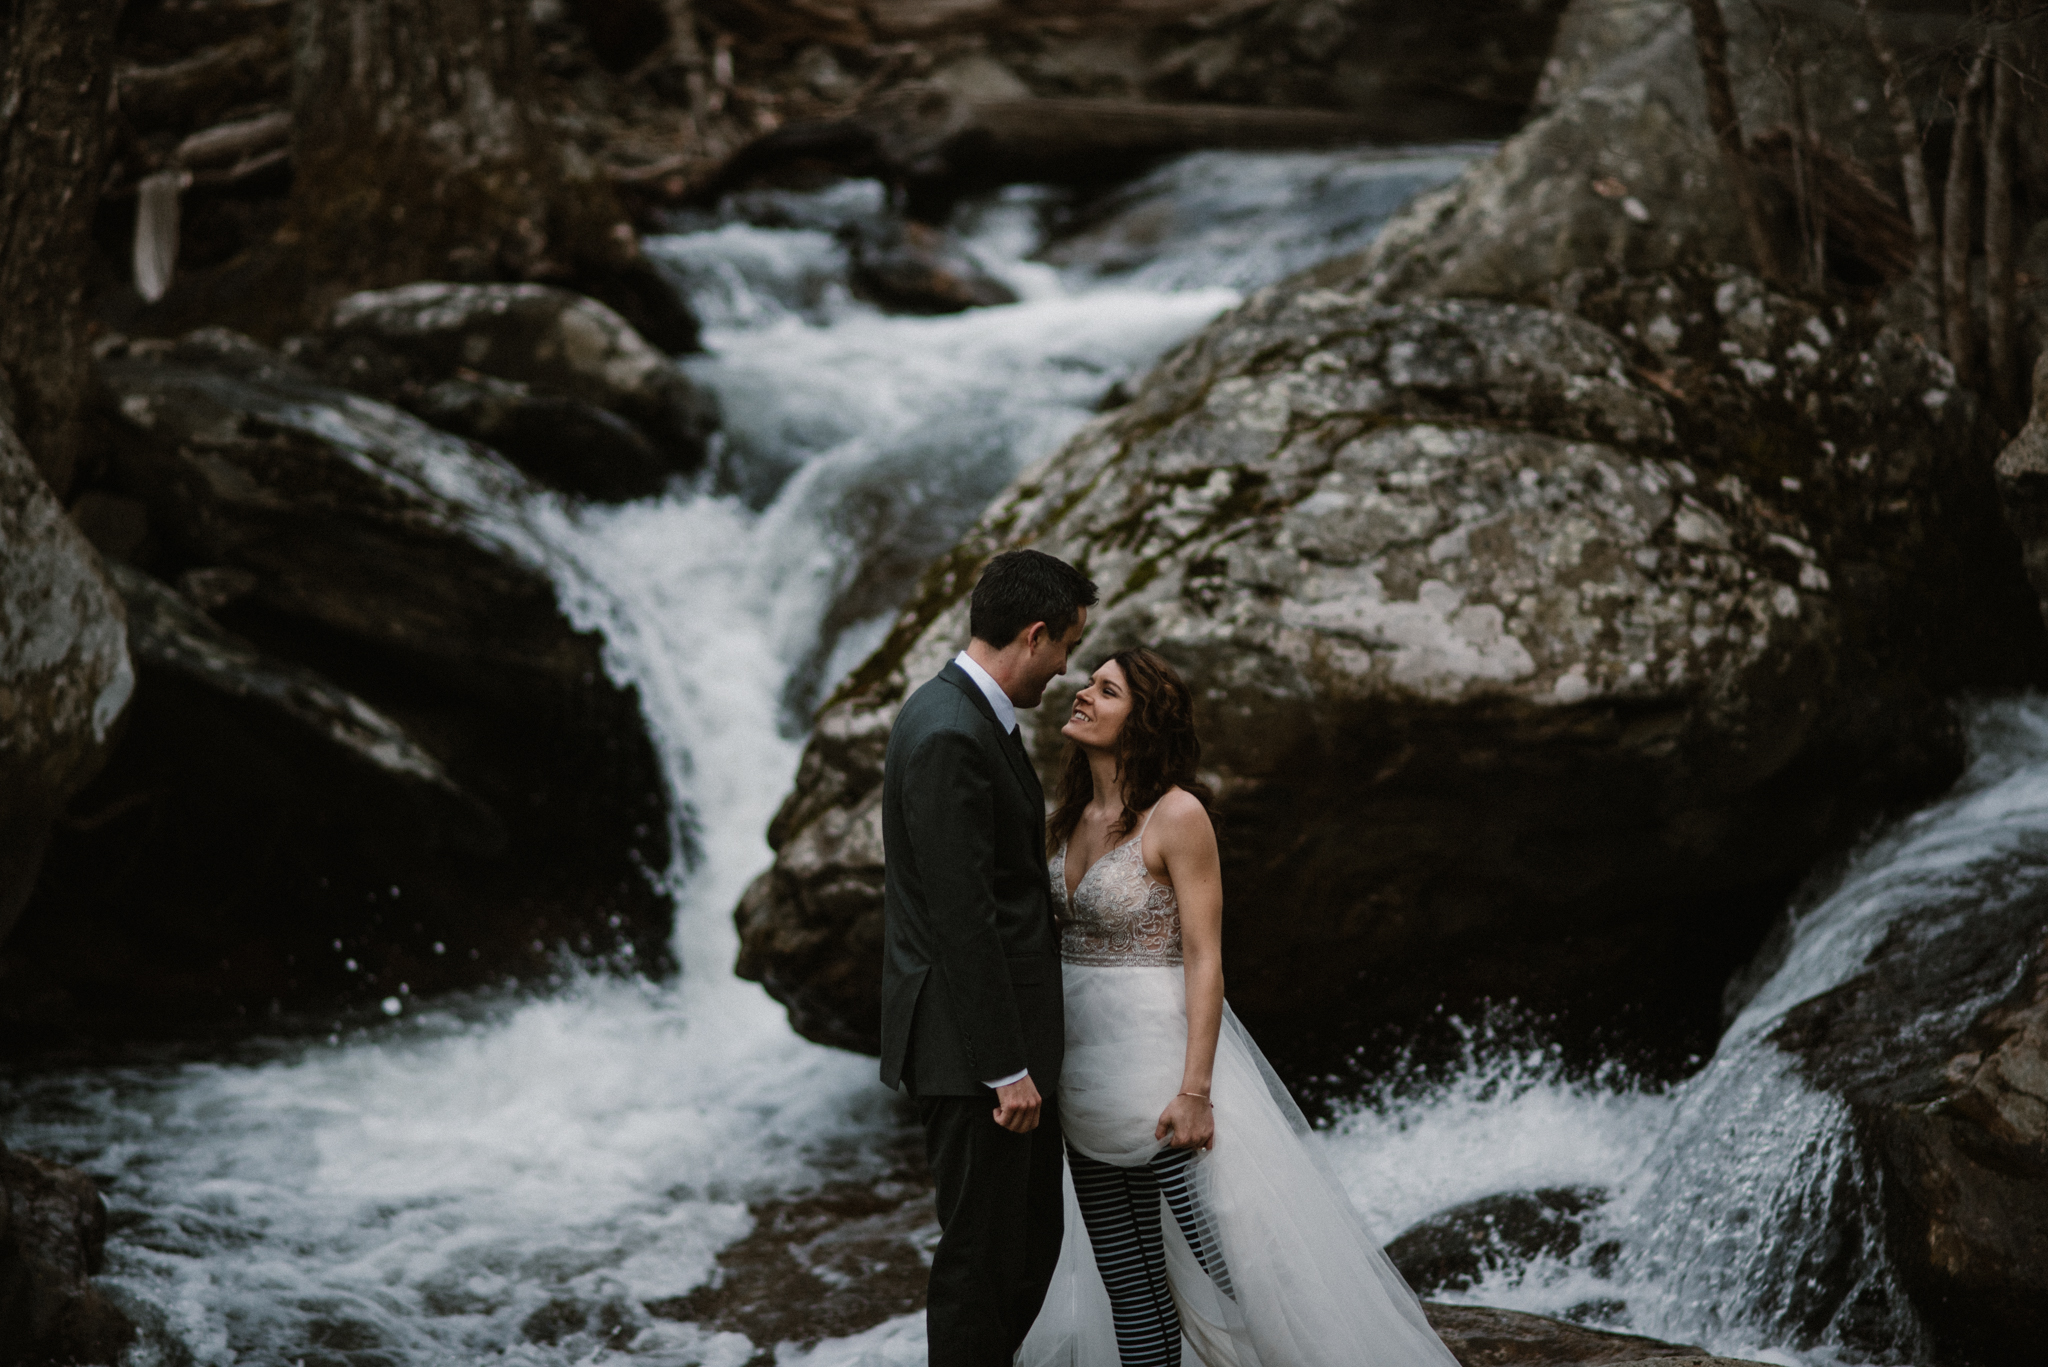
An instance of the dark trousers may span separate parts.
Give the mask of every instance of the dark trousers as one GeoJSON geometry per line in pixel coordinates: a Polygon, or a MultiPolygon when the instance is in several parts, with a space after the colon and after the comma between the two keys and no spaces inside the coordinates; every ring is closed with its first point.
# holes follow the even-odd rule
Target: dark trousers
{"type": "Polygon", "coordinates": [[[937,1213],[942,1232],[930,1271],[927,1320],[930,1367],[1008,1367],[1040,1310],[1057,1262],[1063,1234],[1062,1138],[1054,1099],[1046,1097],[1037,1129],[1025,1134],[1012,1133],[994,1123],[995,1097],[991,1091],[979,1097],[925,1097],[916,1102],[926,1133],[928,1162],[936,1180],[937,1213]]]}
{"type": "Polygon", "coordinates": [[[1113,1323],[1122,1367],[1178,1367],[1181,1361],[1182,1325],[1167,1282],[1161,1212],[1162,1197],[1202,1268],[1225,1297],[1236,1297],[1217,1239],[1213,1219],[1198,1199],[1188,1179],[1193,1149],[1165,1148],[1144,1166],[1120,1167],[1069,1150],[1076,1192],[1096,1263],[1111,1301],[1113,1323]]]}

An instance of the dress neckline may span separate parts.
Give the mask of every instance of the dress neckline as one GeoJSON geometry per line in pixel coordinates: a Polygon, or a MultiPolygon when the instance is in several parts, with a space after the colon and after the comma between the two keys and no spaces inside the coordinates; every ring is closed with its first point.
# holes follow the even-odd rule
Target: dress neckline
{"type": "MultiPolygon", "coordinates": [[[[1156,807],[1157,803],[1147,809],[1136,832],[1102,853],[1069,886],[1066,879],[1067,854],[1071,837],[1064,841],[1059,852],[1061,883],[1067,905],[1071,907],[1082,885],[1093,872],[1121,850],[1141,839],[1156,807]]],[[[1149,868],[1146,872],[1148,881],[1157,881],[1150,879],[1149,868]]]]}

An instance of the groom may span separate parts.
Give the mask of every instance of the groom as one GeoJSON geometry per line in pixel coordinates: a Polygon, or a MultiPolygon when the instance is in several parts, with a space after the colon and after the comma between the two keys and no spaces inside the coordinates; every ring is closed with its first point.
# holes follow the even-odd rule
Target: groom
{"type": "Polygon", "coordinates": [[[991,559],[971,595],[969,647],[906,700],[891,730],[884,775],[885,912],[881,1079],[886,1086],[907,1085],[924,1125],[942,1232],[930,1273],[927,1320],[930,1367],[1007,1367],[1040,1309],[1062,1242],[1062,1145],[1055,1098],[1065,1042],[1058,941],[1047,871],[1043,794],[1016,727],[1016,709],[1037,707],[1049,680],[1063,673],[1097,591],[1083,574],[1053,556],[1023,548],[991,559]]]}

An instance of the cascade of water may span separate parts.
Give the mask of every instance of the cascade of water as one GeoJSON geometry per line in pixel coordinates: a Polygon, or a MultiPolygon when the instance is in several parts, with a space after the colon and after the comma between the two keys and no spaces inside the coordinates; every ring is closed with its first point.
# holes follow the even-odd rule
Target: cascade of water
{"type": "MultiPolygon", "coordinates": [[[[1081,425],[1106,391],[1236,297],[1192,280],[1251,287],[1366,235],[1397,198],[1452,172],[1458,159],[1333,156],[1192,158],[1132,190],[1078,232],[1062,270],[1029,259],[1043,202],[1028,191],[999,197],[963,220],[973,251],[1022,301],[947,319],[886,318],[851,298],[839,227],[880,207],[873,186],[765,200],[648,245],[703,309],[711,351],[690,369],[722,398],[728,420],[714,490],[613,508],[480,510],[552,567],[576,621],[604,632],[614,673],[637,686],[695,853],[673,871],[682,980],[662,987],[566,970],[558,991],[431,1010],[332,1045],[279,1044],[263,1062],[94,1071],[17,1083],[1,1094],[10,1142],[76,1161],[107,1183],[116,1222],[110,1278],[150,1327],[142,1361],[396,1367],[489,1356],[533,1365],[581,1362],[616,1347],[645,1362],[740,1367],[756,1350],[742,1337],[648,1318],[646,1302],[688,1292],[750,1223],[747,1202],[877,1173],[901,1119],[865,1060],[802,1043],[763,992],[732,977],[732,905],[768,857],[762,834],[797,762],[803,708],[868,649],[917,563],[950,542],[998,487],[1081,425]]],[[[1891,923],[2048,838],[2048,709],[2007,703],[1979,714],[1979,758],[1958,792],[1871,847],[1793,929],[1789,952],[1698,1078],[1661,1094],[1564,1076],[1552,1059],[1481,1047],[1450,1083],[1371,1097],[1331,1131],[1333,1159],[1362,1208],[1385,1235],[1450,1204],[1507,1190],[1574,1185],[1608,1192],[1579,1252],[1501,1268],[1464,1294],[1475,1301],[1579,1316],[1789,1362],[1835,1360],[1887,1275],[1873,1236],[1846,1217],[1858,1174],[1836,1103],[1804,1088],[1766,1036],[1788,1008],[1850,975],[1891,923]],[[1813,1297],[1799,1288],[1816,1279],[1851,1296],[1813,1297]]],[[[824,1367],[921,1361],[921,1325],[898,1321],[779,1360],[824,1367]]]]}
{"type": "MultiPolygon", "coordinates": [[[[1002,195],[962,220],[971,248],[1022,302],[950,318],[887,318],[851,298],[838,227],[880,206],[879,189],[856,184],[813,196],[771,196],[647,246],[704,312],[709,353],[689,365],[720,396],[728,419],[715,489],[613,508],[572,508],[546,498],[506,507],[491,490],[451,490],[485,527],[551,568],[572,618],[605,634],[609,669],[636,686],[691,841],[673,871],[681,980],[661,986],[565,970],[555,990],[430,1008],[358,1037],[273,1045],[259,1061],[93,1071],[18,1081],[0,1093],[10,1143],[77,1162],[105,1183],[115,1223],[107,1279],[146,1327],[134,1366],[263,1362],[382,1367],[478,1359],[562,1365],[625,1346],[636,1361],[738,1367],[757,1351],[743,1337],[650,1317],[644,1306],[703,1283],[718,1251],[748,1230],[748,1202],[879,1175],[902,1120],[865,1059],[803,1043],[760,989],[733,978],[732,906],[768,857],[762,833],[795,768],[803,703],[862,655],[919,561],[953,541],[997,489],[1081,425],[1107,391],[1237,298],[1231,290],[1135,286],[1113,274],[1032,263],[1043,196],[1002,195]]],[[[1259,232],[1301,244],[1286,204],[1242,230],[1238,264],[1275,278],[1294,258],[1258,248],[1259,232]]],[[[1281,164],[1297,179],[1375,160],[1340,154],[1281,164]]],[[[1456,170],[1446,157],[1409,176],[1410,190],[1456,170]]],[[[885,1338],[922,1347],[917,1330],[885,1327],[885,1338]]],[[[1243,158],[1246,174],[1273,177],[1262,158],[1243,158]]]]}
{"type": "MultiPolygon", "coordinates": [[[[1909,916],[1918,934],[1932,936],[2027,871],[2048,871],[2048,701],[2010,700],[1975,706],[1969,717],[1972,763],[1951,794],[1873,840],[1787,928],[1782,961],[1741,1011],[1701,1073],[1659,1095],[1568,1081],[1544,1060],[1506,1050],[1477,1050],[1462,1074],[1414,1099],[1364,1110],[1337,1125],[1331,1138],[1354,1199],[1390,1233],[1443,1206],[1499,1192],[1566,1185],[1601,1188],[1611,1198],[1590,1220],[1577,1251],[1504,1265],[1453,1298],[1590,1320],[1771,1362],[1914,1362],[1926,1351],[1921,1330],[1897,1290],[1870,1200],[1877,1182],[1851,1138],[1845,1105],[1807,1085],[1771,1036],[1790,1010],[1856,975],[1872,949],[1909,916]]],[[[1970,1020],[1990,998],[1952,1003],[1944,1024],[1970,1020]]]]}

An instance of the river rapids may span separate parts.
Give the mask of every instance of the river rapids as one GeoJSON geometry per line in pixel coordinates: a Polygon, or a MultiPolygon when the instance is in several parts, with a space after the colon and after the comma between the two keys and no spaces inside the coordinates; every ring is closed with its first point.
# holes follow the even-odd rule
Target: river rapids
{"type": "MultiPolygon", "coordinates": [[[[392,998],[386,1024],[249,1047],[224,1060],[90,1069],[0,1082],[7,1142],[80,1165],[102,1183],[113,1216],[106,1284],[145,1327],[130,1367],[414,1367],[460,1363],[736,1367],[770,1360],[748,1337],[647,1311],[706,1283],[719,1252],[750,1231],[750,1204],[880,1178],[907,1142],[906,1115],[877,1084],[872,1060],[805,1043],[761,989],[733,978],[733,906],[770,856],[762,833],[792,779],[810,707],[878,642],[917,564],[948,547],[992,496],[1170,348],[1253,289],[1329,255],[1361,246],[1401,201],[1456,174],[1473,148],[1403,153],[1199,154],[1154,173],[1047,252],[1055,200],[1023,189],[966,206],[954,227],[1021,302],[942,318],[889,317],[852,298],[840,226],[882,208],[880,187],[858,182],[815,194],[765,194],[686,221],[646,248],[706,321],[707,353],[686,363],[727,415],[710,475],[663,498],[606,508],[543,500],[521,511],[578,624],[603,631],[613,674],[637,687],[672,788],[685,852],[670,871],[681,977],[661,985],[564,962],[553,987],[425,1006],[392,998]]],[[[1849,976],[1894,917],[2048,834],[2048,708],[2007,701],[1978,709],[1976,762],[1955,793],[1874,842],[1789,919],[1783,957],[1698,1074],[1670,1087],[1568,1071],[1555,1056],[1474,1033],[1461,1068],[1393,1081],[1340,1107],[1328,1135],[1342,1180],[1382,1238],[1459,1202],[1506,1191],[1575,1186],[1600,1193],[1578,1249],[1500,1262],[1455,1299],[1549,1313],[1791,1365],[1855,1361],[1835,1322],[1818,1329],[1791,1289],[1803,1252],[1832,1227],[1827,1203],[1856,1185],[1839,1105],[1806,1089],[1765,1036],[1787,1008],[1849,976]]],[[[771,1349],[782,1367],[880,1367],[923,1362],[922,1317],[912,1313],[847,1336],[771,1349]]],[[[1890,1275],[1874,1240],[1851,1257],[1867,1303],[1884,1304],[1890,1275]]],[[[1887,1330],[1902,1362],[1917,1353],[1917,1329],[1902,1310],[1887,1330]]]]}

